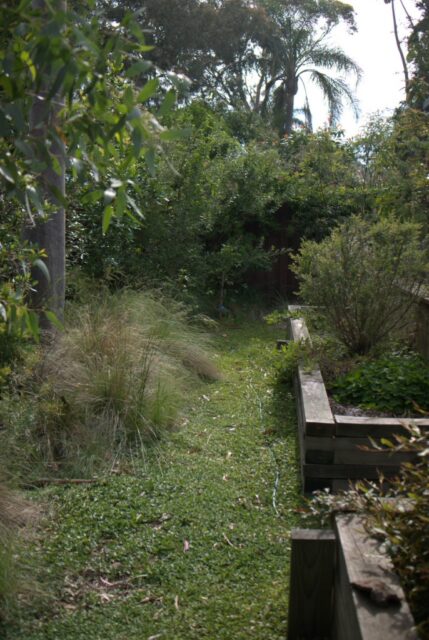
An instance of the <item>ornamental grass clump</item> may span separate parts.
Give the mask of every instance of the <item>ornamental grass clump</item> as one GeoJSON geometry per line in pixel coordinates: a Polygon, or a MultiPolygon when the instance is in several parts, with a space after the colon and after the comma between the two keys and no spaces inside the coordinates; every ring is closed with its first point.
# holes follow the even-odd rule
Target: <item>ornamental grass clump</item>
{"type": "Polygon", "coordinates": [[[219,375],[208,355],[208,337],[190,324],[184,308],[174,303],[157,298],[155,294],[127,292],[97,300],[93,304],[75,309],[75,318],[47,354],[44,363],[45,383],[50,402],[60,403],[60,430],[65,425],[65,433],[71,429],[86,435],[91,431],[111,442],[148,441],[159,436],[163,431],[174,424],[185,397],[201,378],[214,379],[219,375]]]}
{"type": "Polygon", "coordinates": [[[0,483],[0,623],[7,615],[10,606],[15,598],[17,592],[23,591],[28,578],[17,560],[16,554],[21,540],[21,533],[25,527],[35,520],[36,514],[36,509],[14,491],[10,490],[5,484],[0,483]]]}
{"type": "Polygon", "coordinates": [[[429,274],[427,245],[421,240],[421,227],[416,223],[398,221],[392,218],[372,222],[361,217],[354,216],[334,229],[330,236],[321,242],[303,241],[299,252],[294,258],[294,270],[299,280],[299,294],[306,304],[318,307],[318,311],[326,318],[332,330],[351,353],[366,354],[386,340],[393,332],[402,329],[410,323],[410,313],[418,294],[429,274]]]}
{"type": "Polygon", "coordinates": [[[210,339],[190,320],[184,307],[150,292],[125,292],[120,294],[96,296],[91,304],[70,306],[65,329],[45,351],[30,371],[22,375],[14,391],[0,397],[0,418],[6,427],[0,434],[0,460],[9,459],[8,466],[17,477],[39,477],[49,470],[60,475],[90,475],[102,466],[111,464],[121,454],[145,445],[176,425],[187,398],[205,381],[215,379],[219,374],[210,357],[210,339]]]}

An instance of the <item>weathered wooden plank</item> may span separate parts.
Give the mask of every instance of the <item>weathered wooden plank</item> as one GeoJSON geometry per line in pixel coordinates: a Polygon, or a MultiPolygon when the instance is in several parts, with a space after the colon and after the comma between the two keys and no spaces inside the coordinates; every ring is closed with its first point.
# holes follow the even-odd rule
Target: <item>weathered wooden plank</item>
{"type": "Polygon", "coordinates": [[[391,477],[397,475],[398,471],[398,465],[394,464],[381,464],[377,465],[359,464],[305,464],[303,466],[303,473],[305,478],[348,479],[352,480],[363,479],[373,479],[378,480],[380,471],[385,477],[391,477]]]}
{"type": "MultiPolygon", "coordinates": [[[[373,442],[380,446],[383,446],[380,438],[360,437],[336,436],[334,439],[334,449],[337,451],[343,451],[360,447],[373,447],[373,442]]],[[[384,450],[388,451],[388,447],[384,447],[384,450]]]]}
{"type": "Polygon", "coordinates": [[[312,464],[334,464],[334,451],[315,450],[311,450],[306,449],[305,458],[305,463],[312,464]]]}
{"type": "MultiPolygon", "coordinates": [[[[296,392],[297,403],[301,405],[302,418],[305,435],[333,435],[335,428],[335,423],[320,370],[317,366],[313,371],[305,371],[301,365],[297,373],[297,394],[296,392]]],[[[293,318],[289,320],[289,334],[292,340],[299,342],[305,341],[311,344],[311,340],[304,318],[295,319],[293,318]]]]}
{"type": "Polygon", "coordinates": [[[353,482],[347,479],[336,479],[332,480],[332,492],[335,493],[343,491],[347,491],[351,489],[354,485],[353,482]]]}
{"type": "Polygon", "coordinates": [[[307,373],[299,366],[298,374],[298,378],[300,390],[300,398],[305,424],[305,435],[319,436],[323,434],[330,436],[334,435],[336,427],[335,422],[330,406],[324,383],[319,368],[307,373]]]}
{"type": "Polygon", "coordinates": [[[380,542],[371,537],[364,531],[362,519],[357,515],[342,514],[335,517],[335,525],[338,542],[338,555],[335,588],[334,640],[341,640],[406,640],[418,640],[413,619],[401,587],[390,560],[381,548],[380,542]],[[382,593],[396,599],[397,603],[381,606],[371,594],[362,590],[363,585],[378,589],[382,585],[382,593]]]}
{"type": "Polygon", "coordinates": [[[311,340],[304,318],[289,318],[289,334],[291,339],[296,342],[305,341],[309,342],[311,345],[311,340]]]}
{"type": "Polygon", "coordinates": [[[399,471],[400,465],[405,462],[413,462],[417,460],[417,454],[410,452],[394,452],[387,450],[380,451],[375,449],[369,450],[364,450],[352,447],[348,449],[335,450],[334,455],[333,464],[358,464],[375,465],[377,466],[386,464],[393,465],[397,465],[399,471]]]}
{"type": "Polygon", "coordinates": [[[291,556],[290,591],[288,627],[288,640],[320,640],[330,640],[333,617],[333,597],[336,537],[333,531],[317,530],[304,530],[294,529],[291,534],[292,547],[291,556]]]}
{"type": "MultiPolygon", "coordinates": [[[[336,442],[334,437],[328,436],[306,436],[306,450],[309,451],[313,450],[322,451],[333,452],[336,447],[336,442]]],[[[369,439],[364,441],[369,443],[369,439]]],[[[363,438],[361,442],[364,442],[363,438]]]]}
{"type": "MultiPolygon", "coordinates": [[[[345,436],[350,437],[363,437],[368,436],[378,438],[388,438],[397,434],[407,435],[406,425],[411,420],[390,417],[380,418],[374,417],[334,415],[334,419],[336,423],[335,435],[339,437],[345,436]]],[[[429,430],[429,419],[413,419],[412,422],[424,430],[429,430]]]]}

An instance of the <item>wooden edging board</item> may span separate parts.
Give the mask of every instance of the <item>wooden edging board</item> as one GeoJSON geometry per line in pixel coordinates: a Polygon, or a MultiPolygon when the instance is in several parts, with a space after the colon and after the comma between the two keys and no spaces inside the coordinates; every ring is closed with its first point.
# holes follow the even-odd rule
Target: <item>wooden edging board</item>
{"type": "Polygon", "coordinates": [[[291,533],[291,559],[288,626],[287,636],[289,640],[398,640],[418,640],[415,623],[399,581],[392,564],[381,543],[366,532],[363,517],[355,514],[340,514],[335,516],[334,530],[294,529],[291,533]]]}
{"type": "MultiPolygon", "coordinates": [[[[361,479],[377,480],[381,472],[387,478],[398,474],[401,463],[415,460],[415,455],[408,452],[393,452],[386,448],[374,448],[373,441],[380,445],[382,438],[393,439],[395,435],[407,434],[407,420],[392,417],[384,418],[375,417],[334,415],[331,409],[325,386],[319,367],[315,366],[310,371],[299,365],[294,384],[297,403],[299,441],[301,458],[301,476],[305,493],[327,487],[335,490],[347,486],[348,480],[355,481],[361,479]]],[[[312,343],[304,318],[289,318],[289,336],[292,341],[312,343]]],[[[413,423],[424,429],[429,429],[429,419],[413,419],[413,423]]],[[[296,312],[298,308],[294,307],[292,311],[296,312]]]]}
{"type": "Polygon", "coordinates": [[[335,574],[335,596],[333,640],[418,640],[415,623],[407,602],[398,577],[395,573],[390,559],[379,542],[365,531],[362,517],[352,514],[342,514],[335,517],[335,530],[337,541],[337,562],[335,574]]]}

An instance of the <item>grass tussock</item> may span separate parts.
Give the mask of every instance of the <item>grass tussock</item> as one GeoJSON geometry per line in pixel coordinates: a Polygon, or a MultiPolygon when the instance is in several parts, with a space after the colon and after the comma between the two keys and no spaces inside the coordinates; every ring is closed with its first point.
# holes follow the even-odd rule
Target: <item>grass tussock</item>
{"type": "Polygon", "coordinates": [[[124,292],[116,295],[104,295],[83,306],[70,307],[66,329],[46,351],[37,367],[37,382],[20,390],[21,407],[13,397],[4,400],[0,411],[10,414],[9,448],[20,448],[23,439],[33,444],[24,446],[34,469],[34,458],[56,471],[66,470],[78,460],[81,473],[90,473],[101,459],[110,462],[120,449],[149,442],[177,423],[178,416],[189,393],[204,380],[217,379],[218,373],[209,356],[209,340],[206,334],[190,322],[184,308],[153,293],[124,292]]]}
{"type": "Polygon", "coordinates": [[[22,531],[36,519],[37,510],[20,495],[0,482],[0,622],[6,617],[9,607],[12,603],[17,592],[22,592],[27,580],[24,576],[22,569],[19,565],[16,554],[21,542],[22,531]]]}

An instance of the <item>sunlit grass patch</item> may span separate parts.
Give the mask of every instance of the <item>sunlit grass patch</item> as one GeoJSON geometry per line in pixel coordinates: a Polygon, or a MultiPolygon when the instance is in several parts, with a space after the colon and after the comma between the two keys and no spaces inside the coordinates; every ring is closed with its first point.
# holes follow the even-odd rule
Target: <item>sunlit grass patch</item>
{"type": "Polygon", "coordinates": [[[293,401],[289,388],[275,388],[270,364],[276,337],[272,331],[254,322],[243,326],[221,325],[216,340],[222,379],[194,393],[191,406],[181,428],[146,451],[144,459],[135,459],[134,473],[121,473],[90,486],[50,488],[39,494],[54,508],[55,520],[46,523],[41,550],[32,550],[42,568],[38,579],[51,593],[55,604],[21,611],[21,617],[8,631],[8,640],[25,640],[99,638],[104,640],[161,638],[215,640],[284,639],[286,631],[289,549],[288,534],[298,522],[297,508],[300,504],[293,401]]]}

